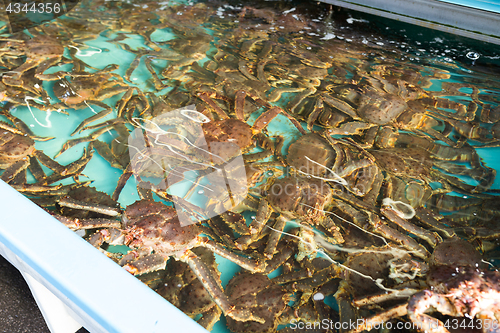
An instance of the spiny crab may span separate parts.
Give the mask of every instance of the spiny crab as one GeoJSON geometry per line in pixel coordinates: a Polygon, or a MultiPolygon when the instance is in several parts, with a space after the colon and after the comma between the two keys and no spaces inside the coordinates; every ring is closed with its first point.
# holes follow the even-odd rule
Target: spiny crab
{"type": "Polygon", "coordinates": [[[462,241],[450,241],[436,248],[431,259],[431,267],[427,277],[427,282],[430,288],[412,296],[408,304],[408,316],[416,325],[424,330],[443,333],[448,333],[448,326],[439,320],[426,314],[434,309],[442,314],[455,317],[477,318],[476,324],[480,319],[483,332],[498,332],[500,317],[500,272],[496,270],[489,270],[482,268],[481,256],[478,252],[464,253],[467,249],[474,250],[470,244],[462,241]]]}
{"type": "MultiPolygon", "coordinates": [[[[444,127],[458,125],[456,120],[469,121],[474,119],[477,104],[472,100],[468,105],[449,99],[436,97],[432,92],[428,92],[419,86],[407,81],[394,77],[382,76],[376,73],[370,74],[361,74],[362,78],[358,84],[330,85],[325,90],[317,94],[313,110],[307,113],[309,127],[318,120],[319,125],[328,127],[331,134],[348,135],[359,134],[364,130],[382,125],[389,125],[399,129],[428,134],[451,145],[453,141],[447,136],[447,131],[438,129],[444,127]],[[328,104],[328,108],[323,106],[328,104]]],[[[443,84],[443,89],[448,89],[450,95],[461,96],[466,94],[457,91],[452,86],[443,84]]]]}
{"type": "MultiPolygon", "coordinates": [[[[179,261],[172,260],[168,262],[165,270],[166,276],[162,279],[160,285],[154,290],[159,294],[181,310],[187,315],[194,318],[201,314],[202,316],[197,322],[211,332],[214,324],[219,320],[221,314],[221,310],[215,303],[201,282],[197,279],[196,275],[192,272],[187,264],[179,261]]],[[[220,273],[217,268],[214,254],[208,249],[199,247],[192,250],[208,265],[206,266],[210,269],[210,273],[220,284],[220,273]]]]}
{"type": "Polygon", "coordinates": [[[119,262],[126,270],[135,275],[142,274],[164,268],[167,260],[171,257],[186,263],[201,282],[214,301],[221,309],[225,315],[238,321],[251,321],[264,322],[262,318],[255,316],[247,310],[234,305],[224,293],[219,281],[211,275],[210,270],[206,265],[191,249],[197,247],[204,247],[236,263],[245,269],[255,272],[259,272],[265,270],[265,263],[236,255],[225,248],[206,237],[199,236],[203,228],[196,224],[181,226],[178,213],[182,213],[160,202],[141,200],[127,207],[123,213],[122,218],[123,227],[119,229],[101,229],[89,238],[89,242],[99,248],[104,242],[115,245],[128,245],[132,250],[122,257],[119,262]]]}
{"type": "Polygon", "coordinates": [[[2,79],[3,83],[7,85],[22,87],[23,83],[21,79],[24,72],[36,67],[35,77],[43,80],[48,79],[52,79],[53,75],[49,74],[43,74],[47,69],[61,61],[65,49],[58,39],[47,35],[40,35],[30,38],[26,35],[22,35],[20,39],[6,38],[0,39],[3,43],[0,52],[1,59],[18,58],[26,54],[27,59],[24,63],[11,71],[12,75],[5,75],[2,79]]]}
{"type": "MultiPolygon", "coordinates": [[[[481,255],[470,243],[460,239],[453,238],[440,244],[436,247],[430,260],[430,265],[426,280],[420,282],[429,287],[412,295],[408,302],[394,306],[364,320],[353,332],[359,332],[396,317],[407,315],[417,328],[422,331],[436,333],[448,333],[453,326],[442,322],[442,321],[427,314],[433,310],[447,316],[458,317],[465,317],[473,320],[474,327],[480,328],[485,332],[498,332],[500,316],[500,273],[496,270],[489,270],[483,266],[481,255]]],[[[368,299],[358,299],[355,304],[359,306],[385,302],[399,295],[385,292],[377,296],[372,296],[368,299]]]]}
{"type": "Polygon", "coordinates": [[[64,178],[73,176],[69,172],[69,165],[65,167],[56,162],[39,150],[35,149],[35,143],[33,139],[38,138],[29,134],[15,127],[0,121],[0,169],[6,169],[2,174],[1,179],[7,182],[14,180],[18,174],[29,168],[36,180],[43,183],[47,177],[38,162],[52,170],[56,174],[64,178]]]}
{"type": "Polygon", "coordinates": [[[120,77],[113,73],[108,73],[109,70],[114,69],[113,65],[109,67],[93,74],[83,73],[76,73],[71,81],[63,78],[54,85],[54,93],[61,102],[54,105],[51,107],[65,109],[69,108],[80,109],[90,107],[89,103],[105,109],[84,120],[75,130],[72,135],[84,129],[87,125],[94,121],[102,118],[112,112],[112,108],[101,101],[134,88],[127,86],[120,77]]]}
{"type": "Polygon", "coordinates": [[[226,293],[231,301],[247,309],[253,313],[265,319],[265,322],[261,323],[253,321],[246,322],[236,321],[231,318],[227,318],[227,326],[233,332],[239,332],[243,333],[250,332],[275,332],[278,325],[278,319],[281,314],[286,308],[287,301],[290,295],[282,286],[275,284],[264,274],[252,274],[248,272],[242,272],[231,279],[228,284],[226,289],[226,293]]]}
{"type": "MultiPolygon", "coordinates": [[[[202,112],[189,109],[164,114],[152,121],[148,121],[142,126],[146,132],[133,132],[133,142],[128,141],[130,146],[139,147],[132,152],[136,152],[131,159],[131,167],[137,176],[150,176],[167,178],[169,186],[184,179],[186,171],[198,171],[197,179],[192,184],[197,185],[204,176],[212,174],[222,174],[223,169],[227,171],[234,171],[237,165],[262,159],[271,155],[275,150],[273,141],[262,132],[279,113],[287,115],[278,107],[271,107],[268,103],[263,103],[268,109],[258,117],[252,126],[245,123],[244,112],[245,99],[248,94],[244,91],[237,91],[234,103],[235,118],[228,116],[212,99],[212,95],[205,93],[199,93],[198,97],[206,104],[202,112]],[[248,153],[256,144],[260,145],[265,151],[254,153],[248,153]]],[[[289,118],[299,129],[303,130],[295,119],[289,118]]],[[[245,179],[245,170],[241,168],[240,176],[245,179]]],[[[210,186],[218,187],[211,179],[207,178],[210,182],[210,186]]],[[[220,175],[215,178],[220,180],[220,175]]],[[[246,192],[247,186],[243,185],[246,192]]]]}

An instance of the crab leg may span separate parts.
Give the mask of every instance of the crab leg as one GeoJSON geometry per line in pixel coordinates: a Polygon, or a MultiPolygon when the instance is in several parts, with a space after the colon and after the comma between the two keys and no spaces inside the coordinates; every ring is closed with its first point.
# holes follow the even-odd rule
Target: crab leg
{"type": "Polygon", "coordinates": [[[429,254],[425,247],[417,242],[412,238],[388,226],[375,214],[368,212],[369,218],[368,220],[374,229],[373,231],[378,234],[395,242],[401,244],[405,248],[413,252],[415,256],[425,259],[429,258],[429,254]]]}
{"type": "Polygon", "coordinates": [[[216,112],[220,119],[229,119],[228,115],[210,98],[215,97],[219,97],[217,98],[225,99],[226,98],[217,94],[211,94],[207,92],[202,92],[197,94],[198,98],[199,98],[208,105],[211,109],[212,110],[216,112]]]}
{"type": "MultiPolygon", "coordinates": [[[[142,114],[148,111],[150,107],[149,103],[148,103],[146,98],[142,91],[139,88],[135,87],[130,87],[126,92],[122,98],[118,101],[116,105],[117,113],[117,117],[120,118],[123,116],[123,112],[125,108],[131,99],[132,99],[134,90],[136,92],[139,99],[144,102],[145,106],[145,108],[141,111],[141,115],[142,114]]],[[[88,127],[86,127],[86,129],[91,129],[88,127]]]]}
{"type": "Polygon", "coordinates": [[[90,142],[95,140],[101,135],[109,131],[109,130],[115,125],[111,124],[97,130],[93,132],[89,135],[85,137],[78,138],[69,140],[65,143],[60,151],[56,154],[54,158],[56,158],[66,151],[67,150],[78,144],[86,142],[90,142]]]}
{"type": "Polygon", "coordinates": [[[42,164],[50,169],[56,173],[63,173],[65,169],[65,167],[55,161],[39,150],[35,150],[34,155],[42,164]]]}
{"type": "Polygon", "coordinates": [[[406,298],[409,293],[416,293],[420,291],[417,289],[412,289],[407,288],[399,290],[400,289],[388,291],[384,291],[384,293],[361,298],[357,298],[353,299],[353,304],[357,307],[361,307],[374,304],[382,303],[388,301],[393,300],[397,297],[400,297],[402,299],[406,298]]]}
{"type": "Polygon", "coordinates": [[[322,98],[324,102],[333,107],[338,109],[344,113],[348,115],[354,119],[359,119],[359,117],[355,109],[347,103],[332,97],[326,94],[322,94],[321,98],[322,98]]]}
{"type": "Polygon", "coordinates": [[[29,159],[25,157],[25,158],[20,160],[16,162],[10,166],[3,172],[1,177],[0,178],[2,180],[6,182],[7,183],[11,182],[19,173],[26,169],[29,165],[29,159]]]}
{"type": "Polygon", "coordinates": [[[82,201],[71,198],[67,196],[62,198],[58,202],[59,205],[65,207],[76,209],[91,211],[102,214],[110,216],[117,216],[121,214],[121,210],[117,207],[115,208],[104,205],[96,204],[92,204],[82,201]]]}
{"type": "MultiPolygon", "coordinates": [[[[44,74],[45,71],[51,67],[54,66],[59,63],[62,63],[61,58],[57,57],[54,58],[50,59],[49,59],[43,62],[37,67],[36,72],[34,76],[38,79],[44,81],[50,81],[59,80],[62,76],[67,75],[70,73],[60,71],[55,73],[48,74],[44,74]]],[[[66,60],[65,63],[71,63],[71,60],[66,60]]]]}
{"type": "Polygon", "coordinates": [[[36,141],[49,141],[55,137],[40,137],[35,135],[27,125],[18,118],[12,115],[8,110],[15,106],[8,102],[3,108],[1,114],[7,118],[13,123],[15,127],[19,128],[19,131],[3,122],[0,122],[0,128],[8,130],[13,133],[23,135],[28,134],[29,137],[36,141]]]}
{"type": "Polygon", "coordinates": [[[84,152],[83,156],[78,160],[69,164],[69,165],[65,166],[63,172],[59,173],[55,173],[47,177],[40,182],[40,185],[47,185],[66,178],[73,177],[80,175],[83,170],[91,159],[93,154],[92,148],[89,147],[89,150],[84,152]]]}
{"type": "MultiPolygon", "coordinates": [[[[16,134],[24,136],[27,133],[25,133],[10,125],[5,122],[1,121],[0,122],[0,129],[6,130],[14,134],[16,134]]],[[[3,111],[2,114],[4,114],[3,111]]]]}
{"type": "Polygon", "coordinates": [[[209,331],[213,331],[213,326],[219,321],[221,314],[221,309],[217,306],[213,306],[212,308],[207,311],[207,312],[203,313],[201,318],[197,320],[198,324],[199,324],[203,327],[209,331]]]}
{"type": "Polygon", "coordinates": [[[428,226],[438,231],[445,237],[449,238],[456,237],[455,231],[452,229],[447,227],[442,223],[440,223],[435,213],[429,210],[422,207],[416,208],[416,218],[423,223],[428,226]]]}
{"type": "Polygon", "coordinates": [[[268,96],[267,95],[267,100],[270,102],[276,102],[280,100],[283,93],[294,93],[301,92],[305,90],[305,88],[280,88],[274,87],[270,92],[268,96]]]}
{"type": "Polygon", "coordinates": [[[286,246],[279,249],[281,250],[272,257],[267,263],[266,270],[262,273],[266,275],[267,275],[271,273],[277,269],[281,266],[293,255],[294,251],[291,246],[286,245],[286,246]]]}
{"type": "Polygon", "coordinates": [[[425,314],[426,311],[433,308],[445,315],[454,316],[460,316],[455,306],[443,295],[426,290],[412,296],[409,302],[408,301],[407,312],[408,316],[413,323],[425,330],[429,330],[431,327],[433,333],[449,333],[449,332],[441,321],[437,319],[425,314]]]}
{"type": "Polygon", "coordinates": [[[146,57],[145,61],[144,62],[146,66],[152,77],[155,88],[159,91],[162,90],[167,87],[167,86],[162,83],[158,76],[151,63],[152,59],[153,58],[146,57]]]}
{"type": "Polygon", "coordinates": [[[262,131],[269,123],[273,119],[279,114],[282,114],[288,118],[297,129],[301,133],[304,135],[308,133],[302,128],[300,123],[292,116],[280,108],[275,106],[263,113],[257,118],[252,127],[254,133],[258,133],[262,131]]]}
{"type": "Polygon", "coordinates": [[[269,235],[265,250],[264,249],[264,254],[268,259],[272,259],[275,253],[283,231],[285,227],[287,221],[284,217],[280,216],[276,219],[276,221],[272,230],[269,235]]]}
{"type": "Polygon", "coordinates": [[[150,254],[138,259],[134,259],[138,255],[135,251],[131,251],[124,256],[120,259],[120,264],[124,264],[122,267],[130,273],[134,275],[139,275],[155,271],[162,269],[165,269],[168,257],[166,258],[159,254],[150,254]]]}
{"type": "Polygon", "coordinates": [[[86,104],[91,104],[104,108],[104,110],[103,110],[81,122],[79,126],[70,134],[73,135],[84,130],[85,130],[87,125],[94,121],[102,118],[106,116],[112,112],[112,108],[106,104],[102,102],[93,100],[88,100],[90,101],[86,101],[86,104]]]}
{"type": "MultiPolygon", "coordinates": [[[[371,317],[362,319],[361,324],[357,324],[356,328],[347,332],[350,333],[360,333],[364,331],[368,331],[374,328],[374,327],[378,327],[381,323],[388,321],[393,318],[397,317],[401,317],[407,314],[407,305],[406,303],[394,307],[377,314],[371,317]]],[[[422,326],[425,327],[431,327],[429,326],[422,326]]],[[[434,333],[438,332],[432,331],[434,333]]]]}
{"type": "Polygon", "coordinates": [[[241,267],[252,272],[262,272],[265,270],[266,264],[265,262],[260,262],[252,260],[251,259],[242,257],[234,253],[229,251],[225,248],[211,240],[202,237],[201,242],[201,246],[205,247],[209,249],[213,252],[237,264],[241,267]]]}
{"type": "Polygon", "coordinates": [[[267,200],[263,199],[259,202],[259,205],[255,219],[251,223],[249,227],[250,231],[250,235],[240,236],[236,241],[236,246],[241,250],[245,249],[246,247],[257,239],[261,233],[266,223],[269,219],[273,210],[269,204],[267,200]]]}
{"type": "Polygon", "coordinates": [[[231,304],[227,296],[221,286],[215,279],[212,274],[203,261],[194,254],[191,250],[187,250],[178,258],[182,261],[188,264],[191,269],[195,274],[203,285],[214,301],[221,309],[225,315],[230,317],[238,321],[256,321],[260,323],[265,323],[264,319],[253,315],[250,310],[238,308],[231,304]]]}
{"type": "Polygon", "coordinates": [[[297,94],[295,98],[290,102],[288,103],[287,108],[291,113],[295,113],[295,109],[299,106],[302,101],[309,96],[314,94],[316,92],[316,88],[305,88],[301,93],[297,94]]]}
{"type": "Polygon", "coordinates": [[[121,192],[129,179],[134,173],[133,168],[132,170],[132,166],[129,162],[129,165],[125,168],[124,172],[120,175],[117,185],[112,195],[112,200],[117,201],[119,197],[121,192]]]}
{"type": "Polygon", "coordinates": [[[318,98],[315,103],[313,111],[310,113],[307,119],[307,128],[309,131],[313,131],[312,130],[314,123],[317,119],[320,114],[324,109],[323,99],[318,98]]]}
{"type": "Polygon", "coordinates": [[[59,221],[72,230],[91,229],[106,227],[113,228],[121,228],[121,222],[117,220],[105,219],[104,218],[86,219],[71,218],[63,216],[56,214],[50,214],[54,217],[59,221]]]}
{"type": "Polygon", "coordinates": [[[428,231],[409,222],[407,220],[400,217],[395,210],[388,206],[386,206],[381,208],[380,212],[392,222],[396,224],[400,227],[409,232],[418,236],[426,241],[434,248],[438,243],[442,242],[442,239],[437,233],[428,231]]]}

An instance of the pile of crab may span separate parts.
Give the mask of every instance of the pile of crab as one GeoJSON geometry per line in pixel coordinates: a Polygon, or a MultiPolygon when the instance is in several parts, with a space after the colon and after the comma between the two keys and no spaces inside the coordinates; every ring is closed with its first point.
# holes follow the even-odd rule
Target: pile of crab
{"type": "Polygon", "coordinates": [[[500,309],[500,274],[489,260],[496,257],[500,232],[498,200],[492,187],[497,173],[478,156],[477,147],[492,149],[500,141],[500,99],[490,92],[499,88],[452,76],[442,65],[403,63],[397,59],[403,52],[352,41],[318,38],[327,34],[326,25],[296,10],[259,5],[213,7],[209,4],[163,6],[156,2],[124,8],[107,1],[109,17],[97,24],[91,12],[82,9],[62,20],[38,27],[29,34],[0,39],[1,100],[0,145],[0,178],[25,194],[72,230],[79,230],[90,243],[210,331],[224,314],[226,326],[233,332],[315,332],[407,329],[438,333],[464,328],[499,331],[500,309]],[[54,139],[37,135],[20,118],[32,108],[48,113],[57,111],[81,118],[79,112],[89,108],[95,113],[71,129],[75,137],[65,142],[55,157],[48,157],[35,143],[54,139]],[[132,63],[95,68],[80,59],[85,41],[106,36],[111,47],[129,54],[132,63]],[[84,181],[87,163],[100,158],[122,172],[112,194],[90,186],[92,178],[84,181]],[[228,259],[242,269],[225,284],[217,263],[228,259]],[[135,183],[140,201],[123,205],[121,194],[128,181],[135,183]],[[81,144],[87,145],[81,157],[64,165],[57,161],[81,144]],[[149,77],[141,87],[134,74],[142,64],[149,77]],[[144,47],[134,48],[128,44],[131,35],[144,41],[144,47]],[[115,253],[114,245],[126,245],[130,251],[115,253]],[[168,32],[173,38],[159,42],[157,35],[168,32]],[[187,191],[176,190],[176,185],[189,183],[187,191]],[[123,18],[114,22],[113,13],[123,18]]]}

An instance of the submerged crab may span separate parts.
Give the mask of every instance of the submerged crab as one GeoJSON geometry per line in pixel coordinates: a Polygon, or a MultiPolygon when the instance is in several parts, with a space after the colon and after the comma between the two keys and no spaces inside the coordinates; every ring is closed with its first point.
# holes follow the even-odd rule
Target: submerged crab
{"type": "Polygon", "coordinates": [[[105,109],[84,120],[75,130],[72,135],[84,129],[87,125],[94,121],[102,118],[112,112],[112,108],[101,101],[132,89],[122,81],[121,77],[113,73],[107,73],[107,69],[92,74],[86,73],[81,73],[77,75],[70,81],[64,78],[54,84],[54,93],[61,102],[53,105],[54,108],[60,108],[64,109],[71,108],[77,109],[90,108],[91,104],[105,109]]]}
{"type": "MultiPolygon", "coordinates": [[[[448,138],[445,130],[447,126],[458,125],[456,120],[469,121],[473,119],[478,105],[472,101],[467,105],[449,99],[437,97],[431,92],[427,92],[417,83],[400,79],[396,76],[384,76],[376,73],[369,75],[362,74],[362,79],[358,84],[328,85],[327,90],[316,94],[316,101],[310,111],[305,111],[309,128],[316,121],[322,126],[329,128],[331,133],[340,135],[359,134],[370,128],[382,125],[389,125],[399,129],[423,133],[441,140],[449,144],[453,144],[452,140],[448,138]]],[[[461,96],[467,95],[443,84],[443,88],[451,91],[450,95],[461,96]]]]}
{"type": "MultiPolygon", "coordinates": [[[[410,297],[408,302],[391,307],[373,316],[364,318],[363,324],[356,328],[355,332],[360,332],[390,319],[407,315],[419,330],[434,333],[445,333],[449,332],[445,324],[438,319],[425,314],[433,310],[447,316],[474,318],[482,322],[476,325],[482,328],[484,332],[493,332],[498,331],[500,296],[500,275],[498,270],[488,270],[483,267],[480,253],[476,251],[470,243],[459,239],[451,239],[438,245],[432,255],[426,281],[420,281],[421,284],[427,285],[428,289],[415,293],[410,297]]],[[[359,306],[386,302],[399,295],[392,292],[385,292],[380,295],[354,301],[359,306]]],[[[418,282],[413,284],[418,286],[418,282]]]]}
{"type": "Polygon", "coordinates": [[[458,242],[454,243],[443,243],[441,247],[436,248],[431,262],[432,266],[427,276],[427,282],[430,288],[412,296],[408,304],[408,316],[421,330],[444,333],[449,331],[443,322],[426,314],[433,309],[445,315],[456,317],[476,318],[481,321],[483,332],[498,332],[500,317],[500,274],[498,270],[491,271],[481,268],[480,253],[470,253],[470,258],[462,255],[466,248],[471,247],[468,243],[458,242]]]}
{"type": "Polygon", "coordinates": [[[169,257],[173,257],[188,264],[191,269],[203,285],[214,301],[221,309],[225,315],[239,321],[251,321],[264,322],[262,318],[255,316],[247,310],[236,306],[227,298],[220,284],[203,262],[191,249],[197,247],[205,247],[248,270],[256,272],[264,270],[265,263],[256,262],[248,258],[241,257],[233,253],[206,237],[200,236],[201,228],[196,224],[181,226],[180,218],[177,211],[172,207],[167,206],[159,202],[154,202],[147,200],[141,200],[127,207],[123,214],[122,220],[124,225],[122,229],[102,229],[92,236],[89,241],[98,248],[104,242],[111,244],[122,244],[134,249],[121,258],[120,263],[125,269],[135,275],[149,272],[163,268],[169,257]]]}
{"type": "MultiPolygon", "coordinates": [[[[179,261],[170,260],[165,268],[166,275],[161,281],[160,286],[155,289],[157,293],[166,299],[181,310],[187,315],[194,318],[201,313],[202,317],[196,321],[208,330],[212,330],[213,326],[219,319],[221,314],[221,310],[212,299],[210,295],[187,264],[179,261]]],[[[210,270],[210,274],[220,283],[220,273],[217,268],[217,264],[214,255],[209,249],[203,248],[196,248],[192,250],[200,257],[210,270]]]]}
{"type": "Polygon", "coordinates": [[[22,87],[23,83],[21,79],[23,73],[37,66],[34,76],[38,79],[46,80],[54,76],[50,74],[46,75],[42,74],[50,67],[61,61],[65,49],[58,39],[47,35],[38,35],[29,39],[27,35],[23,35],[23,39],[0,39],[5,42],[2,46],[0,53],[1,60],[26,55],[27,59],[24,63],[11,71],[14,74],[9,76],[5,75],[1,80],[7,85],[22,87]]]}
{"type": "Polygon", "coordinates": [[[226,289],[226,293],[231,301],[247,309],[257,316],[264,318],[265,322],[261,323],[253,321],[246,322],[236,321],[231,318],[227,318],[227,326],[233,332],[239,332],[243,333],[250,332],[275,332],[278,325],[278,319],[286,307],[287,300],[289,295],[283,287],[273,283],[265,274],[253,274],[246,272],[242,272],[231,279],[228,284],[226,289]]]}
{"type": "MultiPolygon", "coordinates": [[[[46,155],[42,151],[35,149],[35,143],[32,137],[37,138],[26,133],[4,122],[0,122],[1,133],[0,136],[0,169],[5,169],[2,174],[1,179],[7,182],[11,181],[18,175],[23,172],[28,168],[31,172],[39,184],[48,185],[60,179],[76,176],[74,165],[70,164],[66,166],[61,165],[46,155]],[[55,172],[47,177],[40,164],[41,163],[55,172]],[[51,182],[50,180],[60,176],[60,178],[51,182]]],[[[88,161],[81,161],[80,166],[84,167],[88,161]]]]}

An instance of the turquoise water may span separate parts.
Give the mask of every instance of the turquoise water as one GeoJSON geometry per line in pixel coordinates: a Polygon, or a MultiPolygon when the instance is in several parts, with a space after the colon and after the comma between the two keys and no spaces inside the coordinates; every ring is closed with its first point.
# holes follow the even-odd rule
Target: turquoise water
{"type": "MultiPolygon", "coordinates": [[[[347,81],[377,65],[386,64],[408,71],[420,72],[425,77],[432,77],[428,91],[441,91],[442,81],[472,84],[479,89],[479,99],[498,107],[500,92],[499,69],[500,51],[497,47],[415,27],[406,24],[389,22],[372,16],[344,10],[329,12],[327,5],[303,7],[294,2],[283,2],[278,5],[271,2],[260,2],[252,5],[274,12],[276,22],[269,24],[270,18],[255,13],[253,30],[249,27],[249,20],[240,26],[234,22],[243,5],[236,3],[220,4],[217,8],[207,7],[207,20],[201,29],[203,33],[213,37],[206,52],[206,57],[197,61],[200,66],[213,59],[218,47],[228,38],[229,45],[238,33],[245,34],[247,30],[256,34],[251,37],[272,41],[276,45],[284,47],[292,42],[316,43],[313,47],[322,43],[333,43],[339,49],[329,57],[347,71],[343,80],[347,81]],[[301,30],[294,25],[281,28],[279,16],[286,12],[297,15],[311,23],[301,30]],[[282,33],[259,30],[255,28],[260,24],[274,26],[282,33]],[[442,79],[437,78],[436,73],[442,74],[442,79]],[[237,30],[244,27],[243,32],[237,30]]],[[[132,49],[147,48],[145,37],[137,34],[131,22],[127,22],[130,13],[149,15],[147,4],[151,6],[153,13],[164,10],[166,3],[154,5],[147,2],[122,2],[123,9],[116,1],[94,3],[83,1],[78,11],[63,20],[73,20],[77,17],[83,18],[90,27],[93,23],[91,13],[97,16],[100,11],[111,17],[107,27],[94,36],[74,40],[66,46],[65,56],[70,57],[69,49],[79,49],[75,57],[92,66],[101,69],[114,64],[119,66],[113,73],[123,77],[135,57],[135,53],[124,50],[111,40],[126,36],[121,42],[129,45],[132,49]],[[123,26],[111,19],[124,20],[123,26]],[[128,15],[119,17],[124,11],[128,15]]],[[[55,156],[67,140],[88,135],[90,131],[70,136],[79,123],[102,109],[97,106],[77,110],[67,109],[68,115],[55,111],[48,112],[38,110],[28,105],[20,105],[11,111],[13,115],[21,119],[39,136],[56,136],[53,140],[36,143],[36,148],[43,151],[49,156],[55,156]]],[[[112,194],[122,171],[113,167],[96,152],[83,173],[98,190],[112,194]]],[[[152,85],[152,77],[145,64],[145,58],[149,56],[157,73],[171,62],[152,52],[143,58],[127,84],[144,92],[163,96],[173,89],[173,84],[159,91],[152,85]]],[[[300,133],[285,116],[280,115],[270,122],[267,134],[272,137],[279,135],[286,137],[282,152],[286,154],[288,146],[300,137],[300,133]]],[[[180,21],[184,26],[180,29],[185,35],[175,30],[175,26],[163,27],[154,31],[150,36],[152,42],[165,48],[164,42],[185,38],[186,42],[196,40],[187,32],[193,22],[180,21]]],[[[134,178],[128,181],[121,194],[119,202],[123,208],[139,199],[134,178]]],[[[478,152],[486,166],[497,168],[500,148],[478,148],[478,152]]],[[[222,276],[223,287],[240,268],[227,260],[216,256],[222,276]]],[[[69,149],[54,160],[66,165],[82,155],[87,142],[69,149]]],[[[297,95],[291,92],[274,104],[284,108],[297,95]]],[[[52,98],[52,104],[57,101],[52,91],[56,81],[45,81],[42,85],[52,98]]],[[[103,101],[112,107],[122,98],[123,94],[119,94],[103,101]]],[[[227,332],[223,317],[214,328],[213,332],[227,332]]],[[[71,71],[71,65],[51,68],[44,73],[54,73],[62,70],[71,71]]],[[[116,135],[112,131],[103,135],[98,139],[109,143],[116,135]]],[[[185,184],[173,190],[182,197],[189,186],[185,184]]],[[[263,111],[259,109],[248,118],[250,126],[263,111]]],[[[466,104],[471,98],[454,96],[449,99],[466,104]]],[[[115,119],[117,114],[113,113],[94,123],[115,119]]],[[[491,189],[500,189],[500,181],[496,178],[491,189]]],[[[182,17],[182,11],[189,12],[189,7],[178,7],[182,17]]],[[[470,94],[471,88],[461,88],[461,92],[470,94]]],[[[333,76],[333,65],[328,75],[333,76]]],[[[63,183],[71,183],[72,179],[67,179],[63,183]]]]}

